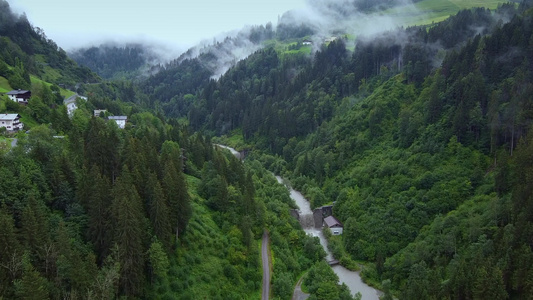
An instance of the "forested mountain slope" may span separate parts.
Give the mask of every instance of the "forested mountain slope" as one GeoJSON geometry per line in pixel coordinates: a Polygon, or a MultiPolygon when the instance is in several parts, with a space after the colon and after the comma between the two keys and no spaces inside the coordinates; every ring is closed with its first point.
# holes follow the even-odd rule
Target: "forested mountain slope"
{"type": "MultiPolygon", "coordinates": [[[[421,27],[400,28],[377,36],[358,36],[354,46],[345,37],[319,45],[313,53],[298,39],[288,47],[273,43],[239,62],[221,77],[212,78],[214,53],[202,53],[203,60],[183,56],[141,84],[124,81],[82,85],[78,88],[89,96],[69,119],[64,106],[47,100],[41,105],[24,107],[2,100],[3,107],[30,114],[35,120],[29,133],[18,133],[18,146],[0,150],[0,298],[109,298],[258,299],[260,290],[259,239],[265,228],[270,231],[274,256],[273,296],[288,300],[298,276],[312,267],[318,281],[330,275],[320,274],[323,252],[315,239],[306,236],[288,212],[292,205],[287,191],[261,165],[289,179],[294,187],[305,193],[315,207],[334,202],[333,212],[344,224],[344,236],[332,238],[331,245],[338,260],[353,266],[355,259],[363,264],[363,276],[385,292],[385,299],[527,299],[533,294],[531,188],[533,98],[533,14],[530,0],[519,5],[507,4],[494,11],[481,8],[462,11],[443,22],[421,27]],[[244,163],[212,145],[210,136],[231,135],[252,152],[244,163]],[[91,114],[94,108],[106,108],[113,114],[127,114],[130,122],[124,130],[91,114]]],[[[29,38],[18,43],[11,27],[3,41],[24,60],[3,67],[24,80],[32,74],[58,84],[64,81],[44,65],[30,68],[35,58],[64,67],[69,83],[90,82],[98,77],[58,54],[42,53],[43,41],[23,18],[16,23],[28,30],[29,38]]],[[[349,300],[346,290],[332,283],[319,297],[335,295],[349,300]]],[[[273,33],[267,28],[258,28],[258,33],[273,33]]],[[[2,20],[14,17],[1,11],[2,20]]],[[[46,90],[36,94],[49,96],[54,94],[46,90]]]]}
{"type": "Polygon", "coordinates": [[[26,130],[14,133],[1,131],[0,139],[0,299],[113,299],[117,298],[210,299],[260,299],[261,271],[259,245],[264,230],[268,230],[273,238],[272,246],[283,263],[276,264],[277,281],[272,285],[276,295],[289,295],[297,275],[325,256],[317,240],[306,236],[288,212],[291,205],[287,191],[258,162],[243,164],[228,152],[215,148],[209,139],[175,120],[145,111],[151,100],[129,81],[92,83],[100,78],[49,47],[53,42],[35,34],[35,30],[26,19],[12,15],[5,1],[1,2],[3,9],[0,15],[23,29],[14,33],[13,25],[1,23],[6,35],[1,39],[9,45],[1,59],[12,87],[31,88],[33,94],[26,106],[0,96],[1,112],[22,114],[26,130]],[[77,101],[78,108],[69,116],[57,86],[66,82],[74,87],[81,81],[77,91],[89,97],[87,101],[77,101]],[[111,114],[128,116],[127,128],[119,129],[115,123],[92,115],[95,108],[104,108],[111,114]],[[57,64],[57,69],[46,64],[33,64],[37,60],[57,64]],[[16,64],[11,66],[8,55],[14,55],[16,64]],[[290,245],[284,240],[283,236],[292,236],[290,245]],[[18,87],[15,79],[21,79],[18,87]]]}
{"type": "Polygon", "coordinates": [[[199,113],[191,112],[191,124],[222,133],[241,126],[245,142],[277,155],[262,160],[277,172],[284,172],[292,178],[293,185],[300,189],[318,206],[335,201],[334,214],[346,225],[342,241],[334,245],[339,253],[354,259],[372,262],[363,273],[367,278],[404,299],[484,299],[527,298],[531,293],[530,279],[533,274],[528,262],[532,259],[530,199],[532,182],[529,177],[532,110],[532,16],[530,3],[524,2],[516,11],[513,5],[502,6],[496,14],[483,9],[462,11],[444,22],[428,28],[408,28],[377,37],[359,39],[351,56],[341,41],[331,43],[315,56],[312,63],[301,63],[287,72],[290,59],[272,50],[263,50],[238,65],[217,82],[212,82],[204,92],[205,102],[200,102],[199,113]],[[204,116],[207,111],[208,118],[197,120],[194,116],[204,116]]]}
{"type": "Polygon", "coordinates": [[[30,74],[34,75],[48,82],[73,89],[76,84],[80,82],[98,82],[98,77],[87,68],[78,66],[75,62],[68,58],[65,51],[57,46],[55,42],[47,38],[43,30],[30,24],[25,15],[19,16],[13,13],[10,8],[8,2],[0,0],[0,76],[7,78],[12,88],[28,89],[31,87],[30,74]]]}
{"type": "Polygon", "coordinates": [[[71,58],[79,64],[87,67],[105,79],[137,79],[150,74],[154,70],[158,70],[157,66],[160,59],[153,48],[140,44],[130,43],[123,45],[112,43],[105,43],[98,46],[77,49],[68,54],[71,58]]]}

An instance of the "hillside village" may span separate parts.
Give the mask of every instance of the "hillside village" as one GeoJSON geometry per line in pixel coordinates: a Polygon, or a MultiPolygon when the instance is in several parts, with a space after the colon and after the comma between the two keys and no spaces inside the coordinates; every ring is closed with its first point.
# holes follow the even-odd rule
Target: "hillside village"
{"type": "MultiPolygon", "coordinates": [[[[16,133],[24,128],[24,124],[19,114],[6,112],[6,113],[0,115],[0,128],[5,128],[5,132],[9,134],[16,133]]],[[[31,91],[27,90],[13,90],[4,94],[12,101],[24,106],[27,106],[31,101],[31,91]]],[[[71,119],[78,106],[78,101],[88,101],[87,97],[76,94],[64,99],[63,103],[66,107],[68,115],[71,119]]],[[[124,129],[126,126],[127,120],[127,116],[113,116],[106,114],[105,118],[116,123],[119,128],[124,129]]],[[[100,113],[108,111],[105,108],[100,110],[94,110],[94,117],[100,117],[100,113]]]]}

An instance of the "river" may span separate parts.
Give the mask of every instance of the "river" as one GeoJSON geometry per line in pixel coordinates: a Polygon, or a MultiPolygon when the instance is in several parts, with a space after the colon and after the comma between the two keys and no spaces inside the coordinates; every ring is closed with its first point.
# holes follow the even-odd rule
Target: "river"
{"type": "Polygon", "coordinates": [[[241,153],[235,150],[235,149],[228,146],[223,145],[219,144],[215,144],[215,145],[224,149],[226,149],[230,151],[233,155],[239,159],[242,159],[241,154],[241,153]]]}
{"type": "MultiPolygon", "coordinates": [[[[347,269],[340,265],[331,266],[332,268],[339,278],[339,281],[347,285],[353,296],[358,292],[360,292],[362,296],[362,300],[379,300],[379,296],[381,292],[365,284],[362,280],[359,273],[347,269]]],[[[299,208],[300,220],[308,219],[312,219],[312,212],[309,201],[299,192],[293,189],[289,186],[287,186],[290,192],[290,196],[299,208]]],[[[305,232],[310,235],[319,237],[322,246],[327,253],[326,260],[330,261],[334,259],[332,254],[329,250],[327,241],[322,232],[321,228],[315,228],[313,222],[305,222],[299,221],[303,224],[307,223],[308,225],[302,226],[305,232]]],[[[240,153],[231,147],[217,144],[215,145],[228,150],[240,160],[241,156],[240,153]]],[[[283,178],[276,176],[277,181],[281,184],[283,184],[283,178]]]]}
{"type": "MultiPolygon", "coordinates": [[[[359,272],[351,271],[340,265],[334,265],[332,268],[339,278],[339,281],[347,285],[353,295],[360,291],[363,300],[379,300],[380,292],[364,283],[361,278],[359,272]]],[[[305,219],[312,218],[312,212],[309,201],[299,192],[293,189],[289,186],[287,186],[290,192],[290,196],[299,208],[300,218],[301,220],[305,219]]],[[[320,242],[327,254],[326,260],[330,261],[334,259],[333,255],[329,250],[327,241],[322,232],[322,228],[315,228],[313,222],[307,222],[310,225],[304,225],[306,222],[301,222],[304,230],[307,234],[319,237],[320,242]]],[[[279,183],[283,184],[283,180],[280,176],[275,176],[279,183]]]]}

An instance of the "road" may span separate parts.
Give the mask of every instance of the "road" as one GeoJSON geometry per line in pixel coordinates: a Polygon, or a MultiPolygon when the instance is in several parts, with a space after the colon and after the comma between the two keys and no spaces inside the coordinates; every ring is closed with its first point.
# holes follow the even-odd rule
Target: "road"
{"type": "Polygon", "coordinates": [[[296,285],[296,286],[293,293],[292,300],[303,300],[308,299],[310,295],[302,291],[301,286],[303,280],[303,276],[302,276],[296,285]]]}
{"type": "Polygon", "coordinates": [[[265,229],[262,239],[262,255],[263,277],[263,282],[262,287],[263,285],[262,296],[262,300],[267,300],[269,299],[270,291],[270,280],[271,276],[270,271],[270,266],[269,243],[269,236],[267,231],[265,229]]]}

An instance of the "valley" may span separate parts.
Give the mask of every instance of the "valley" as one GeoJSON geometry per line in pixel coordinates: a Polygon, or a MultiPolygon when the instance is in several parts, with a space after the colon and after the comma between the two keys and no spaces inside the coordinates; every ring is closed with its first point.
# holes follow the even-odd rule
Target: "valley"
{"type": "Polygon", "coordinates": [[[406,1],[314,1],[314,7],[280,14],[277,24],[253,25],[197,46],[168,61],[143,44],[103,44],[68,54],[25,16],[12,10],[7,0],[0,0],[0,117],[0,171],[0,299],[291,299],[297,288],[308,299],[528,299],[533,293],[532,203],[533,139],[533,2],[529,0],[507,2],[434,0],[406,1]],[[321,230],[326,217],[330,228],[321,230]],[[32,96],[17,99],[14,94],[32,96]]]}

